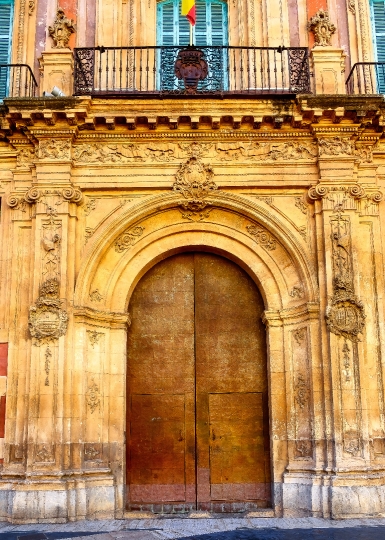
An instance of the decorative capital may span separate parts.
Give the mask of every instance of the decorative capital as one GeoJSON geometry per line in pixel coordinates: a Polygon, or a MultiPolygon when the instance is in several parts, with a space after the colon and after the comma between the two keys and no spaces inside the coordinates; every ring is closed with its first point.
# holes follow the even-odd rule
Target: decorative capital
{"type": "Polygon", "coordinates": [[[336,32],[336,27],[330,20],[328,11],[321,8],[310,20],[308,23],[308,30],[312,31],[314,35],[315,41],[315,45],[322,46],[331,46],[331,39],[332,35],[336,32]]]}
{"type": "Polygon", "coordinates": [[[22,195],[17,193],[9,196],[6,203],[13,209],[18,209],[24,211],[27,203],[31,205],[39,202],[43,202],[49,206],[46,201],[46,197],[51,196],[56,196],[57,198],[56,206],[60,204],[64,201],[71,202],[80,205],[83,201],[83,196],[81,191],[79,188],[68,186],[68,187],[56,190],[41,190],[36,187],[32,187],[22,195]]]}
{"type": "Polygon", "coordinates": [[[53,48],[68,48],[68,44],[71,34],[75,32],[76,28],[74,21],[71,19],[66,18],[63,8],[58,8],[56,18],[52,26],[48,28],[50,37],[54,40],[54,44],[53,48]]]}

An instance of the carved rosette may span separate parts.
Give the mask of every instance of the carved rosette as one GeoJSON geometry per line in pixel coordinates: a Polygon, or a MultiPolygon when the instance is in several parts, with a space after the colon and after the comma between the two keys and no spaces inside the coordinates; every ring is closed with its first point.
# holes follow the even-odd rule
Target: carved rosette
{"type": "Polygon", "coordinates": [[[259,226],[253,225],[248,225],[246,228],[248,232],[254,239],[257,244],[262,246],[266,251],[272,251],[276,249],[276,240],[264,229],[259,226]]]}
{"type": "Polygon", "coordinates": [[[40,295],[34,306],[31,306],[29,312],[29,330],[31,335],[35,340],[36,345],[56,340],[66,333],[68,321],[68,315],[66,311],[61,308],[62,302],[59,298],[59,283],[57,279],[49,279],[40,287],[40,295]]]}

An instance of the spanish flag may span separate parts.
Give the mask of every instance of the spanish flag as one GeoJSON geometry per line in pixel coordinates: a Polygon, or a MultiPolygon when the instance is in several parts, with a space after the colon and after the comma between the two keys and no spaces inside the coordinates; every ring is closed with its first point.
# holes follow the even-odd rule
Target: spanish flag
{"type": "Polygon", "coordinates": [[[194,0],[182,0],[181,10],[181,14],[186,16],[191,25],[195,26],[196,20],[196,1],[194,0]]]}

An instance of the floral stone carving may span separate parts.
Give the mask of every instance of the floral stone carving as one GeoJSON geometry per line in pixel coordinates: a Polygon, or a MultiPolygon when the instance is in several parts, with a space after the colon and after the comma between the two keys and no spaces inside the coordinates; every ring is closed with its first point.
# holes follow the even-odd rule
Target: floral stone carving
{"type": "Polygon", "coordinates": [[[330,20],[328,11],[321,8],[310,20],[308,24],[308,29],[314,33],[315,45],[324,46],[331,46],[331,39],[332,35],[336,32],[336,27],[330,20]]]}
{"type": "Polygon", "coordinates": [[[58,8],[56,18],[52,26],[48,28],[50,37],[54,40],[54,44],[53,48],[68,48],[68,44],[71,34],[76,31],[76,27],[73,20],[66,18],[63,8],[58,8]]]}
{"type": "Polygon", "coordinates": [[[254,238],[255,242],[261,246],[268,251],[272,251],[276,249],[276,242],[274,238],[265,230],[258,226],[254,225],[250,225],[246,227],[249,234],[254,238]]]}
{"type": "Polygon", "coordinates": [[[214,171],[209,165],[205,165],[198,157],[191,157],[186,163],[181,166],[176,175],[176,179],[173,186],[173,190],[182,194],[185,200],[181,201],[179,204],[182,209],[182,217],[188,219],[195,221],[200,221],[209,215],[210,211],[205,209],[211,205],[205,200],[211,192],[218,190],[217,186],[213,180],[214,175],[214,171]]]}
{"type": "Polygon", "coordinates": [[[58,338],[66,333],[68,321],[68,316],[66,311],[61,308],[62,301],[58,298],[59,290],[59,282],[54,278],[44,282],[40,289],[40,295],[34,306],[30,307],[29,314],[29,328],[31,336],[35,339],[35,344],[39,345],[44,342],[49,342],[58,338]]]}

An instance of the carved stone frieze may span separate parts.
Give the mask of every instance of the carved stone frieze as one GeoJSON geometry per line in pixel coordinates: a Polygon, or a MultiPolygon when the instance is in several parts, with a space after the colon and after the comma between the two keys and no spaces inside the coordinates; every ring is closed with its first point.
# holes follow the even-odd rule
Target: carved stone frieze
{"type": "Polygon", "coordinates": [[[34,306],[31,306],[29,312],[29,330],[31,335],[34,339],[37,346],[55,340],[64,335],[67,329],[68,320],[68,316],[66,311],[61,308],[62,300],[59,299],[59,283],[57,279],[50,279],[41,284],[39,297],[34,306]]]}
{"type": "Polygon", "coordinates": [[[68,140],[48,139],[50,140],[40,140],[38,154],[39,159],[65,160],[71,159],[71,142],[68,140]]]}
{"type": "Polygon", "coordinates": [[[259,226],[253,225],[248,225],[246,228],[248,232],[253,238],[257,244],[261,246],[268,251],[272,251],[276,249],[277,243],[275,239],[264,229],[259,226]]]}
{"type": "Polygon", "coordinates": [[[334,137],[322,138],[318,138],[319,156],[350,156],[354,155],[354,145],[352,140],[347,137],[336,136],[334,137]]]}
{"type": "Polygon", "coordinates": [[[99,387],[94,380],[91,380],[91,382],[87,389],[86,396],[87,405],[89,406],[91,414],[93,414],[96,409],[100,406],[101,399],[99,387]]]}
{"type": "Polygon", "coordinates": [[[145,228],[140,226],[136,226],[126,231],[121,235],[119,237],[115,242],[115,251],[121,253],[127,250],[135,244],[138,238],[142,236],[145,228]]]}
{"type": "Polygon", "coordinates": [[[78,144],[73,147],[73,158],[75,162],[87,164],[120,164],[136,162],[171,162],[186,158],[194,158],[199,159],[205,156],[213,160],[228,161],[277,162],[291,160],[297,161],[306,160],[315,161],[318,154],[316,143],[299,141],[281,142],[238,141],[211,143],[179,143],[155,141],[151,143],[119,143],[115,144],[89,143],[78,144]]]}
{"type": "Polygon", "coordinates": [[[331,46],[331,39],[332,35],[336,32],[336,26],[331,22],[328,11],[321,8],[310,20],[308,23],[308,30],[312,31],[314,35],[315,45],[322,46],[331,46]]]}
{"type": "Polygon", "coordinates": [[[204,164],[199,158],[191,157],[186,163],[182,164],[176,174],[175,181],[173,185],[173,190],[177,193],[179,193],[185,198],[178,203],[181,209],[183,218],[195,221],[200,221],[208,217],[210,213],[209,204],[206,199],[212,192],[218,190],[217,186],[213,180],[214,172],[210,166],[204,164]]]}
{"type": "Polygon", "coordinates": [[[76,28],[75,24],[73,20],[66,17],[63,8],[58,8],[56,18],[52,26],[48,26],[49,35],[53,40],[54,43],[53,48],[68,48],[68,44],[71,34],[75,32],[76,28]]]}

